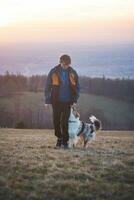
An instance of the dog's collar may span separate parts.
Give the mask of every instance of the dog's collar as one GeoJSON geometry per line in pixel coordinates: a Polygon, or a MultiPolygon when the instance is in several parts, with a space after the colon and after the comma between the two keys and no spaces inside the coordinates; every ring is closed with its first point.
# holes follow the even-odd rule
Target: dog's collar
{"type": "Polygon", "coordinates": [[[69,120],[69,123],[77,123],[77,121],[71,120],[69,120]]]}

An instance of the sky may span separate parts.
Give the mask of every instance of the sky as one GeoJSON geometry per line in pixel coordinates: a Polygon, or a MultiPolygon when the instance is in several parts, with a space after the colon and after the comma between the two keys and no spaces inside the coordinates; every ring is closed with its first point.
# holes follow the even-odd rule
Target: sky
{"type": "Polygon", "coordinates": [[[0,44],[29,43],[69,43],[84,44],[91,43],[98,44],[113,43],[117,44],[124,43],[134,43],[134,0],[68,0],[0,0],[0,44]]]}

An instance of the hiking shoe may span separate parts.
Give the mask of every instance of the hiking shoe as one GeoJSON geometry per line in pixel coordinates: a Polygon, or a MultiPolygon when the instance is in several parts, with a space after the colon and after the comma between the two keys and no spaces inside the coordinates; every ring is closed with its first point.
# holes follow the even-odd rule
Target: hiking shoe
{"type": "Polygon", "coordinates": [[[57,141],[55,148],[58,149],[61,147],[62,143],[62,138],[58,138],[57,141]]]}
{"type": "Polygon", "coordinates": [[[62,144],[62,148],[66,150],[66,149],[70,149],[68,144],[62,144]]]}

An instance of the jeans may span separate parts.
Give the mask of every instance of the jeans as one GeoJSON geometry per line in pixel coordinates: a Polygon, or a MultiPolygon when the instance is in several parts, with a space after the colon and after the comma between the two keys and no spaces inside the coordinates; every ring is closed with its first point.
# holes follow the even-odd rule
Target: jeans
{"type": "Polygon", "coordinates": [[[68,127],[68,122],[70,114],[71,108],[70,102],[61,102],[57,101],[57,102],[52,103],[53,113],[53,119],[55,134],[56,137],[64,139],[63,140],[63,144],[67,144],[68,140],[69,140],[68,127]]]}

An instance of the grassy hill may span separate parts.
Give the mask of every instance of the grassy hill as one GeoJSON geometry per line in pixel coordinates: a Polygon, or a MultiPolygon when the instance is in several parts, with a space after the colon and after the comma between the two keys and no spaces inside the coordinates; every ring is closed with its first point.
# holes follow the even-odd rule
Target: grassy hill
{"type": "MultiPolygon", "coordinates": [[[[134,104],[125,102],[124,101],[116,100],[106,97],[102,96],[85,94],[81,94],[78,103],[78,108],[80,111],[82,121],[83,120],[87,120],[89,115],[89,114],[93,114],[97,116],[101,120],[103,124],[103,128],[108,128],[116,129],[120,127],[120,129],[133,129],[134,113],[134,104]]],[[[11,117],[12,113],[16,113],[18,108],[20,110],[20,114],[18,114],[20,118],[19,120],[26,119],[23,115],[24,110],[28,110],[29,109],[36,114],[40,110],[42,113],[45,112],[44,107],[44,100],[43,93],[41,92],[33,93],[35,92],[25,92],[20,95],[14,95],[10,97],[0,97],[0,110],[5,110],[3,111],[8,112],[11,117]]],[[[50,115],[49,116],[51,119],[50,115]]]]}
{"type": "Polygon", "coordinates": [[[77,148],[73,150],[64,150],[62,149],[58,150],[54,149],[55,142],[56,138],[54,137],[53,130],[43,130],[35,129],[37,130],[27,129],[23,130],[19,129],[0,129],[0,200],[50,200],[54,199],[61,200],[97,200],[125,200],[127,199],[132,200],[134,193],[133,187],[134,183],[134,150],[133,146],[134,140],[134,132],[110,131],[101,131],[97,136],[96,141],[93,142],[87,150],[82,149],[80,143],[77,148]]]}
{"type": "Polygon", "coordinates": [[[85,113],[88,111],[92,110],[94,115],[94,110],[99,112],[96,113],[101,116],[104,116],[105,119],[110,122],[115,123],[115,125],[120,122],[121,125],[125,124],[126,121],[134,121],[134,104],[125,102],[120,100],[115,100],[107,97],[94,95],[84,94],[82,94],[79,102],[81,110],[81,112],[85,113]]]}

